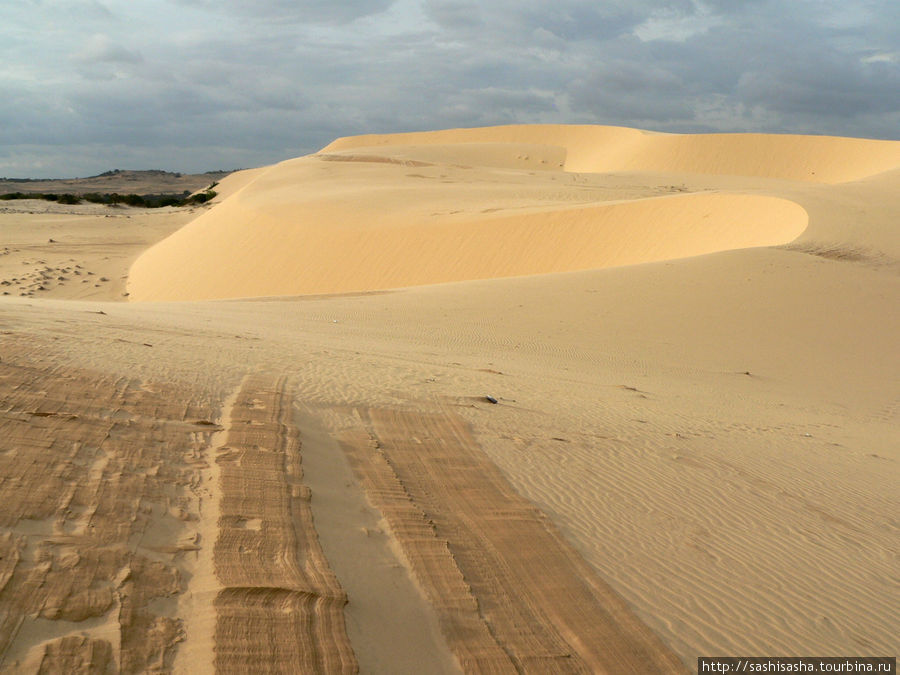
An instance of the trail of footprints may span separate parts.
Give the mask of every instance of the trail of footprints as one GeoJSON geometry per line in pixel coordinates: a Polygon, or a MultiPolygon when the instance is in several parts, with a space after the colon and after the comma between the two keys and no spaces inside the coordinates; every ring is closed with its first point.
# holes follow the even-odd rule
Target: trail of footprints
{"type": "MultiPolygon", "coordinates": [[[[26,260],[21,261],[24,268],[20,274],[0,280],[1,295],[16,295],[24,297],[30,297],[60,287],[68,285],[91,285],[95,288],[100,288],[111,280],[104,276],[99,276],[93,271],[87,269],[72,258],[49,264],[46,259],[26,260]]],[[[6,247],[0,251],[0,256],[19,252],[19,250],[6,247]]]]}

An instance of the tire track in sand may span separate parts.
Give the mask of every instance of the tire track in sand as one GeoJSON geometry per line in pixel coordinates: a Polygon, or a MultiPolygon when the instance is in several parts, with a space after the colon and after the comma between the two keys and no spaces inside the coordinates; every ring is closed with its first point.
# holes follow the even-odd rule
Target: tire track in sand
{"type": "Polygon", "coordinates": [[[432,413],[387,409],[356,409],[360,424],[339,435],[352,465],[374,505],[380,509],[401,546],[414,575],[437,612],[447,641],[466,672],[577,672],[612,673],[687,672],[679,659],[649,630],[558,533],[546,515],[516,493],[478,445],[463,420],[450,412],[432,413]]]}
{"type": "Polygon", "coordinates": [[[27,672],[206,672],[355,672],[356,660],[346,636],[343,613],[346,598],[319,548],[300,467],[298,432],[291,422],[293,410],[282,379],[251,375],[222,406],[220,425],[211,423],[222,393],[40,362],[40,342],[4,342],[0,370],[0,582],[0,669],[27,672]]]}
{"type": "Polygon", "coordinates": [[[183,588],[183,558],[195,550],[193,504],[188,492],[196,474],[196,461],[208,443],[211,406],[207,393],[101,372],[43,363],[40,340],[3,341],[3,359],[0,363],[0,526],[0,670],[28,672],[167,672],[182,638],[183,619],[171,610],[183,588]]]}
{"type": "Polygon", "coordinates": [[[358,666],[345,630],[343,611],[348,599],[330,568],[320,546],[312,519],[309,489],[301,483],[299,432],[292,422],[292,399],[286,391],[285,379],[252,374],[246,378],[230,410],[228,436],[217,457],[220,483],[218,534],[213,557],[216,575],[222,587],[215,600],[215,666],[218,673],[306,672],[355,673],[358,666]]]}

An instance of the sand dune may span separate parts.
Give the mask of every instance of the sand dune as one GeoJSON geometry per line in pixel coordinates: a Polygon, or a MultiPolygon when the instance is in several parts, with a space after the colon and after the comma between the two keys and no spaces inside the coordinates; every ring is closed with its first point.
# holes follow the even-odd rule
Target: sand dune
{"type": "Polygon", "coordinates": [[[789,186],[870,178],[900,166],[900,143],[825,137],[738,135],[677,136],[606,127],[497,127],[493,128],[341,139],[314,156],[292,160],[253,174],[229,177],[235,187],[221,204],[142,255],[131,268],[128,290],[134,300],[186,300],[359,291],[486,278],[553,273],[659,261],[740,248],[785,244],[797,238],[807,225],[807,213],[784,197],[789,186]]]}
{"type": "MultiPolygon", "coordinates": [[[[133,300],[186,300],[361,291],[466,280],[571,271],[665,260],[736,248],[789,243],[805,229],[807,217],[803,208],[786,200],[761,196],[704,194],[639,200],[605,205],[522,212],[515,216],[401,214],[389,207],[348,209],[344,201],[287,204],[283,213],[271,215],[248,206],[241,197],[223,204],[141,256],[131,269],[128,288],[133,300]]],[[[406,196],[397,190],[396,204],[406,206],[406,196]]]]}
{"type": "Polygon", "coordinates": [[[895,654],[898,480],[900,251],[898,143],[784,136],[677,136],[614,128],[540,126],[342,138],[318,154],[223,179],[216,204],[170,235],[189,215],[0,213],[16,242],[0,255],[0,275],[17,294],[0,298],[0,641],[0,668],[7,670],[238,672],[248,667],[372,673],[537,672],[675,672],[695,669],[697,656],[716,654],[895,654]],[[130,259],[135,261],[127,283],[133,298],[179,301],[123,302],[122,289],[99,286],[85,299],[64,300],[83,276],[124,274],[130,259]]]}
{"type": "Polygon", "coordinates": [[[831,183],[855,180],[896,168],[900,163],[900,146],[897,142],[822,136],[755,134],[665,134],[618,127],[558,125],[518,125],[512,126],[384,135],[371,135],[342,138],[325,147],[323,153],[342,150],[391,146],[421,146],[446,145],[452,147],[471,143],[538,144],[543,147],[536,152],[525,145],[511,153],[521,162],[533,162],[553,166],[553,160],[567,171],[580,172],[653,171],[763,177],[831,183]]]}

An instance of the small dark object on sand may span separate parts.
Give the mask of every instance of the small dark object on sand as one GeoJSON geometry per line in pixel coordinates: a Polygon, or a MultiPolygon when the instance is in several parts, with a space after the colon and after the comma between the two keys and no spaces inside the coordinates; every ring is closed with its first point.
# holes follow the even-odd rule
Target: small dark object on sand
{"type": "Polygon", "coordinates": [[[56,243],[56,241],[54,239],[50,238],[49,240],[48,238],[48,243],[56,243]]]}
{"type": "Polygon", "coordinates": [[[497,404],[498,400],[494,397],[489,395],[484,396],[485,400],[493,404],[497,404]]]}

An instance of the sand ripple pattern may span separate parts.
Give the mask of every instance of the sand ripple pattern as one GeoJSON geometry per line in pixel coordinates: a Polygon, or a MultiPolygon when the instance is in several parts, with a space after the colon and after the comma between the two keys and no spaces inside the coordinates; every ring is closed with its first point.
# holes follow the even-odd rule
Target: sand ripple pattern
{"type": "Polygon", "coordinates": [[[291,421],[291,396],[286,392],[284,379],[249,375],[231,409],[227,440],[216,460],[220,467],[220,492],[219,532],[214,551],[215,573],[223,587],[216,597],[215,664],[219,673],[306,672],[353,673],[358,669],[345,629],[343,609],[348,600],[324,557],[313,525],[309,490],[302,483],[299,432],[291,421]]]}
{"type": "Polygon", "coordinates": [[[477,444],[464,422],[454,414],[381,409],[357,410],[361,425],[343,432],[342,438],[351,462],[372,502],[382,511],[417,580],[436,609],[448,643],[466,672],[563,672],[626,673],[681,672],[684,666],[596,575],[561,537],[543,513],[517,494],[477,444]]]}

